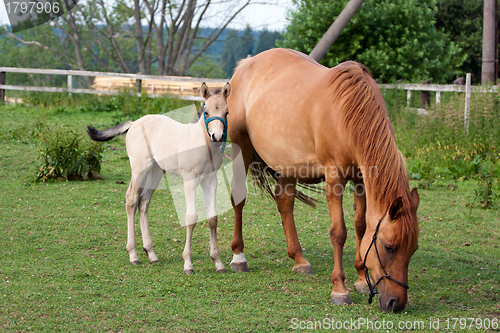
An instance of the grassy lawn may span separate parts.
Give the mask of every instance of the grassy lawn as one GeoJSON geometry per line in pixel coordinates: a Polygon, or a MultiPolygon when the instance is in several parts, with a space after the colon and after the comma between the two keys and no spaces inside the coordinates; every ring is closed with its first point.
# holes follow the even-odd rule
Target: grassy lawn
{"type": "MultiPolygon", "coordinates": [[[[330,299],[333,252],[329,237],[329,216],[325,200],[314,210],[298,202],[295,212],[299,237],[306,256],[316,273],[310,277],[292,273],[293,261],[287,257],[285,240],[278,212],[271,201],[251,189],[244,214],[245,254],[249,263],[249,272],[245,274],[230,272],[232,229],[232,211],[219,215],[219,245],[222,261],[228,270],[227,274],[217,274],[209,255],[209,223],[199,223],[193,235],[193,263],[196,274],[184,276],[182,256],[186,230],[179,225],[171,196],[166,189],[156,191],[150,207],[150,221],[152,236],[159,263],[150,265],[144,252],[139,253],[141,265],[136,267],[129,264],[126,249],[126,216],[124,202],[130,174],[123,136],[107,143],[101,173],[105,180],[33,183],[37,166],[37,141],[31,128],[37,121],[70,125],[82,131],[87,124],[112,125],[118,117],[116,112],[101,113],[7,106],[0,106],[0,300],[0,331],[39,331],[138,332],[161,331],[176,332],[241,331],[248,332],[293,331],[294,327],[334,321],[371,321],[377,325],[385,323],[386,331],[459,331],[465,330],[487,331],[483,326],[490,322],[490,328],[500,320],[500,217],[497,209],[470,208],[476,181],[439,181],[420,191],[419,223],[420,227],[419,249],[411,259],[409,271],[409,300],[406,310],[399,314],[386,314],[380,311],[377,302],[367,305],[367,296],[356,293],[353,284],[356,278],[354,266],[355,244],[351,193],[346,194],[344,204],[348,235],[345,250],[346,276],[354,305],[341,307],[332,305],[330,299]],[[399,322],[403,323],[402,330],[396,328],[399,322]]],[[[376,331],[365,326],[350,327],[361,331],[376,331]]],[[[137,224],[138,248],[142,246],[137,224]]]]}

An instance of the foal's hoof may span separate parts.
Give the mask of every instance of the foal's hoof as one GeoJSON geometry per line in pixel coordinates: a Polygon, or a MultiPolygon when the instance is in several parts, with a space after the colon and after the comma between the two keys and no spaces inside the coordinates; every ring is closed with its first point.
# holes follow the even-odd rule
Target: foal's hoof
{"type": "Polygon", "coordinates": [[[230,266],[231,270],[235,271],[236,272],[248,272],[248,269],[247,262],[241,262],[239,263],[231,263],[230,266]]]}
{"type": "Polygon", "coordinates": [[[150,264],[157,264],[159,262],[157,258],[156,260],[150,261],[150,264]]]}
{"type": "Polygon", "coordinates": [[[360,293],[366,294],[370,294],[370,290],[367,284],[365,283],[355,283],[354,286],[355,286],[355,290],[360,293]]]}
{"type": "Polygon", "coordinates": [[[187,269],[186,271],[186,268],[183,272],[187,275],[191,275],[194,274],[194,270],[192,269],[187,269]]]}
{"type": "Polygon", "coordinates": [[[297,273],[301,274],[305,274],[310,275],[315,273],[313,271],[311,265],[302,265],[300,266],[295,266],[292,270],[297,273]]]}
{"type": "Polygon", "coordinates": [[[348,305],[352,304],[352,302],[349,294],[345,295],[332,294],[331,297],[331,301],[333,304],[340,305],[348,305]]]}
{"type": "Polygon", "coordinates": [[[219,270],[216,270],[217,273],[226,273],[226,269],[224,268],[223,268],[219,270]]]}
{"type": "Polygon", "coordinates": [[[134,260],[136,261],[132,261],[131,264],[135,266],[139,266],[140,264],[139,260],[134,260]]]}

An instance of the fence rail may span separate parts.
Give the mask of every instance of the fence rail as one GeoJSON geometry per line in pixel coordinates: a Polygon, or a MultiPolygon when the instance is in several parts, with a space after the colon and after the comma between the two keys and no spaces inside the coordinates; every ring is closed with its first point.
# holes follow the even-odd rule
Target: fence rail
{"type": "MultiPolygon", "coordinates": [[[[106,90],[102,90],[78,88],[73,88],[72,82],[73,76],[92,77],[102,77],[128,79],[139,81],[148,80],[160,82],[164,82],[195,83],[199,83],[204,82],[208,84],[224,84],[230,80],[219,79],[201,78],[170,76],[161,76],[137,74],[102,72],[71,70],[47,69],[19,68],[5,67],[0,67],[0,98],[2,102],[5,90],[29,91],[52,92],[84,93],[87,94],[102,94],[111,95],[120,93],[110,89],[106,90]],[[68,77],[68,83],[67,88],[55,87],[20,86],[10,85],[6,85],[5,73],[21,73],[34,74],[57,75],[63,75],[68,77]]],[[[186,94],[178,96],[182,99],[197,101],[203,101],[202,96],[194,96],[186,94]]],[[[163,96],[164,94],[153,93],[147,93],[151,97],[163,96]]],[[[137,94],[142,93],[138,90],[137,94]]]]}

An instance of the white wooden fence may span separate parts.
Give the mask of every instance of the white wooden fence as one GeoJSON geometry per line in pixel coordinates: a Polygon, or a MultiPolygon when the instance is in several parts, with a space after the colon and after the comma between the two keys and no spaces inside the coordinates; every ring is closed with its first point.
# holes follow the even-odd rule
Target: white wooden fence
{"type": "MultiPolygon", "coordinates": [[[[101,72],[70,70],[22,68],[0,67],[0,103],[4,99],[4,90],[56,92],[78,93],[112,95],[120,93],[114,90],[101,90],[77,88],[73,88],[73,76],[94,77],[125,78],[135,80],[152,80],[154,85],[154,81],[166,81],[198,83],[203,82],[222,85],[230,80],[228,79],[218,79],[164,76],[101,72]],[[5,78],[7,72],[14,73],[42,74],[49,75],[63,75],[67,76],[67,87],[42,87],[22,86],[6,85],[5,78]]],[[[378,84],[381,89],[402,89],[407,91],[407,101],[408,107],[412,91],[436,91],[436,102],[440,104],[441,96],[441,92],[465,92],[464,123],[465,129],[468,130],[469,125],[470,103],[470,97],[472,92],[493,93],[498,93],[500,86],[471,86],[471,73],[466,74],[466,86],[460,85],[411,84],[378,84]]],[[[201,96],[183,95],[179,95],[181,99],[197,101],[202,101],[201,96]]],[[[147,94],[152,97],[161,96],[165,94],[156,94],[153,87],[153,93],[147,94]]]]}
{"type": "MultiPolygon", "coordinates": [[[[49,92],[56,92],[79,93],[91,94],[110,95],[118,94],[119,92],[111,89],[105,90],[101,90],[78,88],[73,88],[73,76],[94,77],[122,78],[134,80],[148,80],[160,82],[165,81],[197,83],[205,82],[208,84],[218,84],[222,85],[230,80],[218,79],[183,77],[167,76],[160,76],[135,74],[100,72],[71,70],[45,69],[17,68],[5,67],[0,67],[0,91],[4,90],[32,91],[49,92]],[[42,74],[49,75],[63,75],[67,76],[67,87],[49,87],[23,86],[7,85],[5,81],[5,72],[14,73],[42,74]]],[[[186,95],[179,95],[181,99],[197,101],[204,101],[201,96],[186,95]]],[[[149,93],[149,97],[155,97],[165,95],[161,94],[149,93]]],[[[0,92],[0,97],[3,97],[2,93],[0,92]]],[[[136,93],[140,95],[141,91],[136,93]]]]}

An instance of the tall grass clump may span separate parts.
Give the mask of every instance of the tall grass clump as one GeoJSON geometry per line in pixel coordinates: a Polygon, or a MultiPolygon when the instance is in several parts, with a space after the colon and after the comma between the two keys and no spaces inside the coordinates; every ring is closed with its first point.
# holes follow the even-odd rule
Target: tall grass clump
{"type": "Polygon", "coordinates": [[[35,181],[47,181],[51,179],[78,180],[85,180],[90,177],[95,178],[100,178],[101,163],[104,146],[96,142],[91,141],[84,135],[76,130],[61,126],[50,126],[46,125],[41,128],[38,136],[39,140],[39,145],[38,150],[40,163],[37,169],[35,181]]]}
{"type": "Polygon", "coordinates": [[[484,163],[490,163],[495,177],[499,172],[500,142],[500,108],[497,94],[473,94],[471,104],[469,127],[467,132],[464,125],[464,94],[455,94],[450,100],[433,107],[424,115],[420,115],[413,111],[401,111],[398,118],[393,120],[399,148],[409,161],[410,174],[414,179],[441,177],[461,178],[477,176],[484,163]]]}

